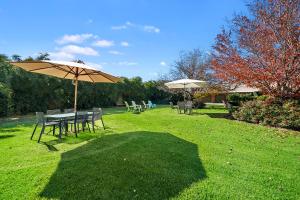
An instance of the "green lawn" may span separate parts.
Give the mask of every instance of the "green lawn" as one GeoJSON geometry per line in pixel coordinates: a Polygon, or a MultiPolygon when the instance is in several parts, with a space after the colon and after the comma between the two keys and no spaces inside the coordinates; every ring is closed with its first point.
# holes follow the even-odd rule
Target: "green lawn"
{"type": "Polygon", "coordinates": [[[77,139],[72,134],[61,141],[49,134],[42,137],[42,144],[37,144],[37,134],[33,141],[29,140],[33,125],[31,117],[14,120],[1,120],[0,128],[0,199],[152,199],[272,199],[300,199],[300,140],[299,133],[292,131],[280,130],[231,120],[224,118],[227,112],[223,109],[202,109],[190,116],[177,113],[169,108],[163,107],[137,114],[128,113],[120,109],[106,109],[104,119],[107,130],[98,129],[96,133],[81,133],[77,139]]]}

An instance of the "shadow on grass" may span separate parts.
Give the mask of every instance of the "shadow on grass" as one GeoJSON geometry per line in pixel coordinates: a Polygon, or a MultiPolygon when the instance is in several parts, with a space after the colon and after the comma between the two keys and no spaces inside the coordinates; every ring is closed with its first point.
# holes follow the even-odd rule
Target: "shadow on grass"
{"type": "Polygon", "coordinates": [[[1,129],[0,127],[0,133],[11,133],[20,131],[22,129],[16,128],[9,128],[1,129]]]}
{"type": "Polygon", "coordinates": [[[72,199],[165,199],[173,197],[177,195],[184,189],[188,187],[193,183],[206,178],[206,173],[199,158],[198,149],[196,145],[167,133],[149,132],[129,132],[129,133],[109,135],[89,141],[87,144],[70,151],[62,154],[61,162],[45,187],[40,196],[45,198],[72,199]]]}
{"type": "Polygon", "coordinates": [[[0,139],[4,139],[14,137],[16,135],[0,135],[0,139]]]}
{"type": "Polygon", "coordinates": [[[58,151],[58,149],[53,145],[55,144],[49,144],[49,142],[41,142],[41,144],[45,145],[48,149],[50,151],[58,151]]]}
{"type": "Polygon", "coordinates": [[[233,119],[231,115],[228,113],[218,113],[202,112],[204,113],[197,112],[199,113],[195,112],[190,115],[196,115],[194,116],[201,115],[206,115],[211,118],[218,118],[231,119],[229,120],[233,119]]]}
{"type": "Polygon", "coordinates": [[[211,118],[219,118],[232,119],[231,115],[227,113],[204,113],[207,115],[211,118]]]}

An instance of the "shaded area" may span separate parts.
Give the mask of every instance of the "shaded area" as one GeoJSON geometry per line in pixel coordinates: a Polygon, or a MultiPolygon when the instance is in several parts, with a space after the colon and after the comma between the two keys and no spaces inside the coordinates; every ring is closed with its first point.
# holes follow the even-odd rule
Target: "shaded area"
{"type": "Polygon", "coordinates": [[[204,113],[207,115],[211,118],[222,118],[229,119],[233,119],[231,115],[227,113],[204,113]]]}
{"type": "Polygon", "coordinates": [[[166,199],[175,196],[184,189],[188,187],[194,182],[206,178],[206,173],[199,158],[197,145],[186,141],[167,133],[147,132],[129,132],[129,133],[109,135],[93,140],[82,146],[63,154],[60,162],[55,172],[46,186],[40,194],[41,197],[49,198],[68,199],[166,199]]]}
{"type": "Polygon", "coordinates": [[[16,128],[2,128],[4,129],[0,128],[0,133],[11,133],[20,131],[22,129],[16,128]]]}
{"type": "Polygon", "coordinates": [[[50,151],[58,151],[58,149],[52,144],[47,143],[49,142],[41,142],[41,144],[45,145],[48,149],[50,151]]]}
{"type": "Polygon", "coordinates": [[[14,135],[0,135],[0,139],[10,138],[16,136],[14,135]]]}

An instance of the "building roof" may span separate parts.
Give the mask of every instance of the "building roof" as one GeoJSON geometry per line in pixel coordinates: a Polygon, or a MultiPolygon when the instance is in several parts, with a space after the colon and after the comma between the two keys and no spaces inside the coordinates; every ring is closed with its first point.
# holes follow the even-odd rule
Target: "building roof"
{"type": "Polygon", "coordinates": [[[260,90],[256,88],[252,88],[245,85],[240,85],[238,86],[234,89],[230,90],[229,93],[248,93],[259,92],[260,90]]]}

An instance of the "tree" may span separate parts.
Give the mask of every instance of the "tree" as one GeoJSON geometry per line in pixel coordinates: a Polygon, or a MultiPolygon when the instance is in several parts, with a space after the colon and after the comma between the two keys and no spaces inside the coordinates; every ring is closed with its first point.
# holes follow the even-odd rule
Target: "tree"
{"type": "Polygon", "coordinates": [[[173,68],[170,73],[171,75],[171,79],[181,79],[186,78],[190,79],[207,80],[209,77],[209,59],[207,55],[200,50],[198,49],[193,49],[193,50],[186,52],[181,52],[179,59],[179,60],[175,61],[173,68]]]}
{"type": "Polygon", "coordinates": [[[300,11],[300,0],[256,0],[248,6],[251,16],[238,15],[233,18],[231,28],[227,31],[223,29],[221,33],[217,35],[211,62],[213,68],[215,72],[215,76],[229,83],[240,84],[245,84],[251,87],[259,88],[263,93],[282,98],[293,98],[300,97],[300,45],[299,41],[300,35],[299,19],[300,11]]]}
{"type": "Polygon", "coordinates": [[[40,60],[50,60],[49,55],[50,57],[49,53],[45,52],[46,53],[39,53],[39,55],[34,59],[37,60],[39,61],[40,60]]]}
{"type": "Polygon", "coordinates": [[[15,54],[11,56],[12,61],[18,62],[22,61],[21,56],[16,54],[15,54]]]}

